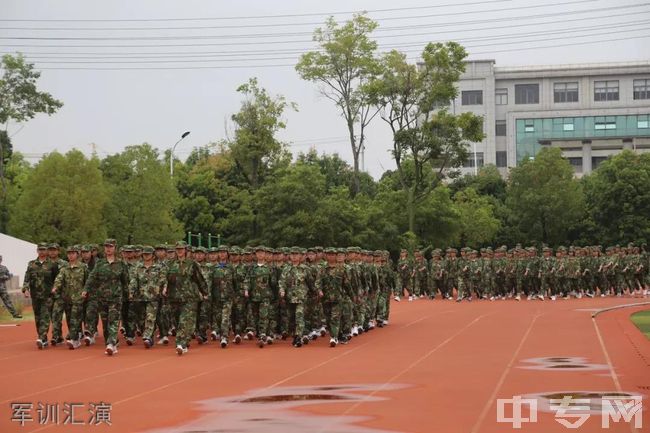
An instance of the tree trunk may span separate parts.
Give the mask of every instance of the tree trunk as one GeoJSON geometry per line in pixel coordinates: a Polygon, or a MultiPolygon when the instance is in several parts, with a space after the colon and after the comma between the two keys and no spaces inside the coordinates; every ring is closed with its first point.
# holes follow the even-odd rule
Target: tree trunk
{"type": "Polygon", "coordinates": [[[351,113],[348,113],[348,120],[347,120],[349,136],[353,157],[353,169],[354,167],[352,182],[352,197],[354,197],[358,194],[360,190],[359,167],[359,152],[356,144],[356,140],[354,134],[354,123],[351,117],[351,113]]]}
{"type": "Polygon", "coordinates": [[[407,203],[408,223],[409,231],[415,233],[415,193],[414,188],[409,188],[408,193],[407,199],[407,203]]]}

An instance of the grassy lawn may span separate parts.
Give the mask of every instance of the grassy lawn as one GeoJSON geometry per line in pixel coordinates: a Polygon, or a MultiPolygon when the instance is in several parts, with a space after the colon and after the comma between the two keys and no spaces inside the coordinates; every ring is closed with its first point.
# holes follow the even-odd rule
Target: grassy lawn
{"type": "Polygon", "coordinates": [[[22,322],[26,321],[33,322],[33,313],[31,307],[28,306],[23,298],[16,296],[12,296],[12,302],[14,306],[19,313],[23,315],[23,319],[13,319],[11,315],[4,305],[0,299],[0,323],[4,324],[11,323],[22,322]]]}
{"type": "Polygon", "coordinates": [[[648,339],[650,339],[650,310],[641,311],[636,313],[631,316],[631,320],[648,339]]]}

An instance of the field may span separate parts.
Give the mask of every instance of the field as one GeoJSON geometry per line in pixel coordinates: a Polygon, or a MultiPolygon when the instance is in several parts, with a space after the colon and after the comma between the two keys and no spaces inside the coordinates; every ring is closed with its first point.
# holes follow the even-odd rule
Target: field
{"type": "MultiPolygon", "coordinates": [[[[604,312],[592,320],[594,310],[648,299],[596,299],[555,301],[485,301],[459,304],[441,300],[392,303],[390,325],[356,337],[350,344],[329,348],[323,337],[298,350],[285,341],[260,349],[250,342],[223,350],[213,343],[201,347],[193,343],[187,356],[178,357],[171,346],[145,350],[140,341],[131,348],[122,343],[118,354],[111,358],[104,355],[102,344],[72,352],[63,346],[37,351],[33,321],[5,322],[0,329],[0,432],[218,432],[313,433],[441,432],[445,433],[538,432],[567,432],[548,408],[548,400],[566,395],[590,399],[592,414],[576,432],[601,432],[600,394],[626,393],[646,396],[650,394],[650,341],[630,322],[630,315],[647,307],[640,306],[604,312]],[[497,400],[517,396],[538,399],[537,422],[526,422],[516,431],[511,423],[497,423],[497,400]],[[89,425],[93,404],[110,403],[110,425],[89,425]],[[12,403],[32,404],[31,417],[23,426],[12,420],[12,403]],[[58,426],[52,417],[39,425],[38,402],[59,414],[58,426]],[[74,414],[80,425],[63,425],[65,412],[72,403],[77,404],[74,414]]],[[[606,431],[628,432],[637,430],[621,420],[606,431]]],[[[650,431],[650,420],[647,403],[643,413],[645,426],[637,431],[650,431]]],[[[509,406],[506,417],[513,415],[509,406]]]]}

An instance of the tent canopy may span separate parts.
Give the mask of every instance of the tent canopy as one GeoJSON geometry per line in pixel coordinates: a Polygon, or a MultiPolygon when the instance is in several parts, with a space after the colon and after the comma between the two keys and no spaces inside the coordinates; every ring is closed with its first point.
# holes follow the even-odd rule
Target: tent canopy
{"type": "Polygon", "coordinates": [[[2,233],[0,233],[0,253],[3,257],[2,264],[8,268],[10,273],[19,277],[19,283],[21,286],[24,280],[24,275],[28,262],[36,257],[36,253],[37,245],[2,233]]]}

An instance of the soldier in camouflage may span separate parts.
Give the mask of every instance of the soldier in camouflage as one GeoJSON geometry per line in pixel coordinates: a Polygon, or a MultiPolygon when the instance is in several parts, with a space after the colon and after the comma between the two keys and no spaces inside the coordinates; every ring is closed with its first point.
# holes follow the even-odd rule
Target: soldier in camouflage
{"type": "Polygon", "coordinates": [[[42,349],[48,346],[48,341],[47,336],[50,325],[50,313],[53,301],[53,296],[51,292],[52,286],[58,272],[58,265],[50,260],[48,256],[48,244],[40,243],[37,247],[38,258],[29,262],[25,274],[22,291],[26,297],[31,297],[38,336],[36,342],[38,348],[42,349]]]}
{"type": "Polygon", "coordinates": [[[96,331],[92,324],[97,322],[97,315],[101,318],[106,349],[105,353],[110,356],[117,354],[118,332],[121,310],[122,296],[124,291],[128,292],[129,276],[127,265],[116,257],[116,249],[117,243],[115,239],[106,239],[104,243],[105,258],[98,260],[85,285],[84,294],[89,300],[87,311],[89,329],[86,330],[84,340],[86,345],[94,344],[94,335],[96,331]]]}
{"type": "Polygon", "coordinates": [[[56,297],[57,308],[61,311],[65,312],[66,322],[68,329],[68,333],[66,337],[66,345],[72,350],[79,348],[81,346],[80,339],[82,335],[82,330],[83,308],[85,299],[83,295],[84,287],[89,274],[88,268],[86,264],[79,260],[80,250],[80,246],[74,246],[67,249],[67,256],[68,260],[67,265],[60,270],[53,284],[52,292],[56,297]]]}
{"type": "Polygon", "coordinates": [[[12,316],[14,318],[19,319],[23,317],[16,310],[9,296],[6,285],[12,276],[8,269],[2,263],[2,257],[0,254],[0,296],[5,306],[12,316]]]}

